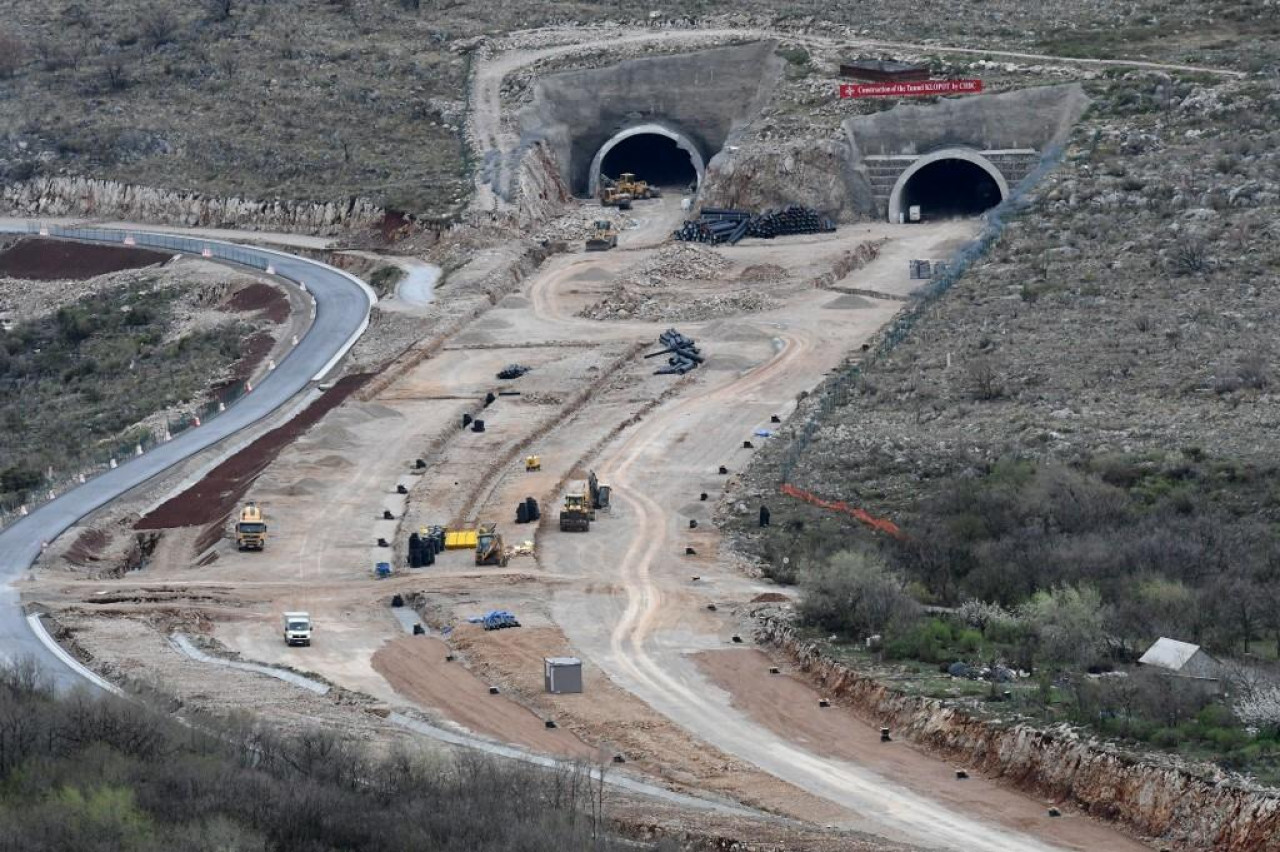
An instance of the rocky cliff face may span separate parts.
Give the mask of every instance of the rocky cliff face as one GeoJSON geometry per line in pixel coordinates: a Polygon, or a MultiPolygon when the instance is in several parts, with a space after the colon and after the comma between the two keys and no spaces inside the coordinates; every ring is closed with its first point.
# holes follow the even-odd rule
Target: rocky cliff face
{"type": "Polygon", "coordinates": [[[543,143],[535,143],[521,159],[517,175],[516,201],[518,223],[522,228],[533,230],[565,212],[573,197],[561,175],[553,152],[543,143]]]}
{"type": "Polygon", "coordinates": [[[322,234],[334,233],[344,229],[369,227],[381,222],[384,211],[367,200],[355,199],[340,203],[321,203],[251,200],[239,198],[222,198],[79,177],[48,177],[6,185],[0,191],[0,208],[14,216],[44,217],[82,216],[194,227],[228,227],[322,234]]]}
{"type": "Polygon", "coordinates": [[[787,143],[745,143],[739,147],[728,146],[710,160],[700,195],[702,206],[739,208],[756,210],[801,203],[844,222],[862,220],[871,208],[871,198],[860,196],[852,177],[851,155],[847,143],[836,139],[787,143]]]}
{"type": "Polygon", "coordinates": [[[1118,823],[1143,836],[1160,840],[1162,848],[1222,852],[1277,852],[1280,848],[1280,796],[1175,767],[1145,761],[1066,729],[1043,731],[1020,725],[1003,725],[973,717],[936,700],[900,694],[828,658],[813,644],[796,638],[784,617],[764,612],[758,621],[757,638],[780,647],[832,697],[942,757],[1001,779],[1022,790],[1073,805],[1094,816],[1118,823]]]}

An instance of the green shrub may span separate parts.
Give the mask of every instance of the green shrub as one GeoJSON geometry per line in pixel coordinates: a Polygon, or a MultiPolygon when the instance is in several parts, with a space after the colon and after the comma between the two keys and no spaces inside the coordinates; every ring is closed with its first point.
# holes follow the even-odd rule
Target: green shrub
{"type": "Polygon", "coordinates": [[[970,628],[961,630],[955,635],[954,642],[956,648],[963,653],[969,655],[977,654],[981,650],[983,643],[983,636],[981,632],[975,629],[970,628]]]}

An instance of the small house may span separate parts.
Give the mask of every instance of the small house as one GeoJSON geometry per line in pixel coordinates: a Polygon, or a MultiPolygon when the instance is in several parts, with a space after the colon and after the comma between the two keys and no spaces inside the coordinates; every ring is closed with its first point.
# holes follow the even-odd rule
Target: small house
{"type": "Polygon", "coordinates": [[[1222,664],[1206,653],[1200,646],[1165,637],[1161,637],[1139,658],[1139,664],[1161,669],[1180,676],[1196,678],[1217,678],[1222,676],[1222,664]]]}

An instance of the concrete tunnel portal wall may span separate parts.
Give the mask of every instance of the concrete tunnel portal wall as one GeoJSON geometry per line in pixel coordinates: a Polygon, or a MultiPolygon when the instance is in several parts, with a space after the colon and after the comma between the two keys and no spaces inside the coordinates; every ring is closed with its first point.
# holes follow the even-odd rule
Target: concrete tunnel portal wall
{"type": "MultiPolygon", "coordinates": [[[[977,176],[984,176],[994,183],[997,194],[987,202],[975,199],[968,209],[959,209],[966,206],[958,199],[956,212],[962,215],[975,215],[997,205],[1009,196],[1008,181],[999,168],[983,155],[973,150],[960,148],[949,148],[924,155],[913,161],[898,177],[889,197],[888,206],[888,221],[897,223],[901,220],[913,200],[910,195],[913,181],[926,180],[931,166],[968,163],[977,176]]],[[[952,185],[942,187],[943,191],[960,195],[971,192],[978,193],[977,181],[961,178],[961,182],[969,185],[960,186],[952,185]]],[[[930,210],[923,210],[924,215],[929,215],[930,210]]]]}
{"type": "MultiPolygon", "coordinates": [[[[594,196],[599,188],[599,179],[602,169],[610,154],[622,143],[645,136],[653,136],[669,140],[674,143],[677,150],[687,155],[695,177],[695,182],[700,186],[704,178],[706,167],[705,159],[697,144],[681,132],[657,123],[646,123],[625,129],[613,136],[602,145],[593,158],[588,175],[588,194],[594,196]]],[[[635,167],[618,170],[640,172],[635,167]]],[[[645,174],[637,174],[641,179],[645,179],[645,174]]],[[[609,176],[616,177],[616,173],[609,176]]]]}

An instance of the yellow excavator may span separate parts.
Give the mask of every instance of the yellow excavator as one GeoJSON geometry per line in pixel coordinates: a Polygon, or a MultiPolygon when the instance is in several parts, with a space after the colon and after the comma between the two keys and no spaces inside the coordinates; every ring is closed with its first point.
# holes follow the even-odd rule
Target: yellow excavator
{"type": "Polygon", "coordinates": [[[508,563],[508,556],[502,535],[498,532],[496,522],[482,522],[477,525],[476,531],[475,566],[495,565],[505,567],[508,563]]]}

